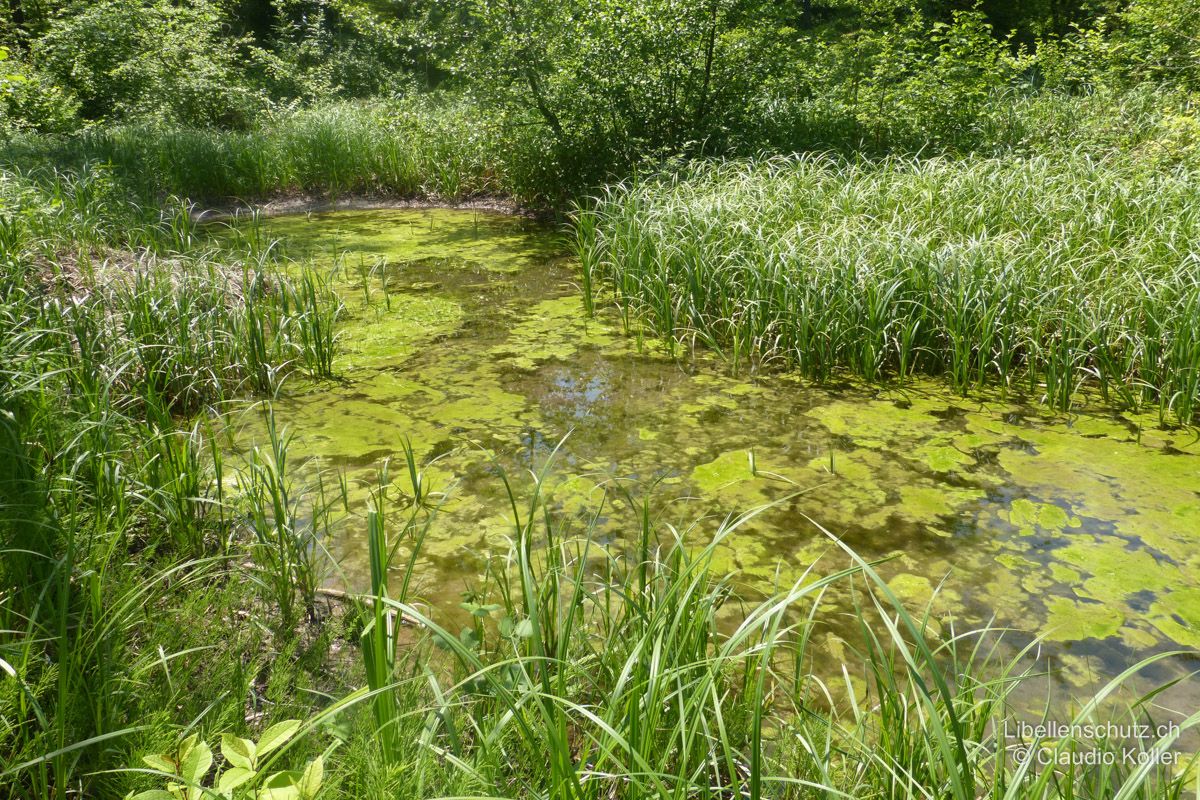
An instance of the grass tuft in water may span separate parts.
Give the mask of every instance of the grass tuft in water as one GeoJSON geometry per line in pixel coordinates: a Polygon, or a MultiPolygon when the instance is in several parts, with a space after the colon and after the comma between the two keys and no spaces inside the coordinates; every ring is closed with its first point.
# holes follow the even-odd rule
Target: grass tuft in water
{"type": "Polygon", "coordinates": [[[1125,407],[1152,406],[1165,418],[1189,422],[1200,410],[1200,272],[1194,243],[1200,233],[1200,217],[1192,200],[1194,177],[1183,168],[1153,172],[1119,156],[1099,161],[1078,155],[1062,159],[1032,158],[852,162],[809,156],[704,164],[679,175],[610,187],[595,205],[579,212],[580,250],[589,284],[602,281],[627,319],[635,312],[659,335],[671,341],[695,337],[739,366],[751,358],[764,366],[792,369],[820,381],[844,371],[871,381],[906,378],[917,373],[944,376],[960,392],[991,384],[1026,391],[1058,409],[1070,408],[1082,390],[1096,391],[1108,403],[1125,407]]]}

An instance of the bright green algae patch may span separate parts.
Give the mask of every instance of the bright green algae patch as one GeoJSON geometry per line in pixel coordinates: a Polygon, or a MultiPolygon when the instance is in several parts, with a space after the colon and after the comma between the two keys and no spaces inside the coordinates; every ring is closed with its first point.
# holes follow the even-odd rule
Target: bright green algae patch
{"type": "MultiPolygon", "coordinates": [[[[437,489],[453,489],[425,544],[423,590],[432,601],[452,607],[490,553],[504,552],[511,530],[496,465],[515,477],[542,466],[559,446],[546,497],[560,511],[587,516],[607,497],[600,524],[618,542],[637,514],[622,497],[652,494],[655,517],[703,540],[725,515],[775,502],[722,544],[718,557],[748,591],[799,578],[815,563],[814,577],[846,565],[830,536],[839,537],[868,559],[888,559],[879,568],[904,600],[977,624],[995,620],[1059,643],[1070,670],[1083,655],[1126,661],[1134,649],[1200,644],[1200,449],[1191,433],[1163,430],[1134,415],[1083,414],[1069,419],[1003,399],[962,399],[923,382],[900,390],[818,390],[788,376],[737,378],[704,357],[681,363],[659,349],[643,349],[609,320],[586,318],[560,237],[518,219],[474,212],[437,210],[352,212],[268,219],[263,234],[284,237],[287,251],[331,271],[345,304],[337,382],[293,387],[275,406],[278,419],[298,436],[292,451],[347,472],[358,514],[383,459],[399,459],[402,443],[410,440],[437,489]]],[[[334,549],[352,580],[366,565],[361,524],[349,524],[334,549]]],[[[254,412],[236,416],[247,444],[263,435],[254,412]]],[[[853,602],[840,585],[829,593],[830,603],[853,602]]]]}
{"type": "Polygon", "coordinates": [[[399,264],[433,260],[449,260],[480,265],[492,272],[512,272],[540,264],[562,253],[562,244],[543,229],[519,218],[485,212],[438,209],[394,210],[347,211],[290,215],[271,218],[263,222],[263,237],[280,239],[288,256],[324,265],[340,262],[354,273],[363,265],[374,267],[382,263],[399,264]]]}
{"type": "Polygon", "coordinates": [[[352,304],[352,315],[339,330],[340,354],[336,368],[343,372],[349,369],[376,367],[401,361],[417,352],[432,341],[455,331],[462,322],[463,314],[461,306],[452,300],[436,296],[393,294],[386,306],[352,304]]]}

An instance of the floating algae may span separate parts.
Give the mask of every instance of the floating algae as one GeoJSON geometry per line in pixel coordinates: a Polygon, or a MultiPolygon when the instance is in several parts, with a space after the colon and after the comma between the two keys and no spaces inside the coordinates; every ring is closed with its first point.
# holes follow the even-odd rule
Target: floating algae
{"type": "MultiPolygon", "coordinates": [[[[471,211],[351,212],[272,219],[263,224],[268,235],[283,237],[287,252],[335,272],[346,308],[338,382],[293,386],[275,405],[278,420],[298,436],[292,451],[347,473],[358,513],[384,459],[397,459],[406,440],[428,464],[427,479],[450,495],[425,543],[420,588],[430,602],[452,609],[490,554],[503,553],[512,529],[496,468],[507,470],[523,494],[522,470],[540,469],[559,447],[544,497],[564,514],[586,517],[605,502],[600,531],[618,543],[637,517],[621,498],[652,493],[655,516],[701,541],[728,514],[775,502],[719,546],[717,560],[748,593],[800,578],[817,561],[816,575],[847,565],[830,533],[874,560],[896,594],[918,609],[927,603],[967,625],[994,622],[1045,638],[1058,651],[1066,680],[1082,680],[1092,662],[1126,665],[1147,652],[1200,644],[1200,447],[1187,432],[1162,430],[1133,414],[1054,415],[1009,399],[956,397],[934,383],[916,383],[901,389],[816,389],[790,376],[737,378],[703,355],[682,364],[665,351],[624,336],[611,319],[586,317],[561,238],[524,221],[471,211]]],[[[332,548],[352,581],[367,563],[361,525],[349,524],[332,548]]],[[[239,415],[245,444],[263,435],[254,412],[239,415]]],[[[850,592],[836,587],[828,602],[851,603],[850,592]]]]}

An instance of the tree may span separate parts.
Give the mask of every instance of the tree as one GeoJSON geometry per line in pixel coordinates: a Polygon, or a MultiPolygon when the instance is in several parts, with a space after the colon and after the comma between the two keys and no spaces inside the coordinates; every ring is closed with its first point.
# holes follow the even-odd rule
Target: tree
{"type": "Polygon", "coordinates": [[[99,0],[95,2],[77,2],[52,21],[46,34],[34,43],[31,57],[59,84],[80,99],[83,116],[93,119],[138,115],[150,115],[187,123],[234,126],[246,124],[264,100],[262,93],[246,82],[246,67],[261,58],[261,53],[248,39],[225,36],[225,20],[218,6],[205,0],[176,3],[165,0],[99,0]]]}
{"type": "Polygon", "coordinates": [[[465,46],[459,53],[458,70],[476,77],[473,84],[483,100],[506,111],[511,125],[542,125],[560,153],[587,153],[591,164],[599,151],[610,154],[609,166],[626,165],[644,156],[659,157],[679,152],[717,152],[727,149],[740,134],[750,99],[775,67],[769,57],[781,29],[771,5],[741,0],[648,0],[461,0],[460,33],[465,46]]]}

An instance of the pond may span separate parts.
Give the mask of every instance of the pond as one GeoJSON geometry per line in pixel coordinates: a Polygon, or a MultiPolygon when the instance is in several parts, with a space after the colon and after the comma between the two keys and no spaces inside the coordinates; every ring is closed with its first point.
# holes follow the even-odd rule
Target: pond
{"type": "MultiPolygon", "coordinates": [[[[887,559],[878,569],[911,608],[955,613],[960,630],[986,623],[1012,627],[1019,643],[1039,635],[1066,690],[1088,687],[1154,652],[1200,646],[1200,450],[1194,431],[1161,429],[1156,416],[1102,411],[1065,415],[999,396],[959,398],[934,381],[881,389],[850,385],[820,388],[786,375],[738,375],[704,352],[671,354],[655,340],[626,335],[615,316],[585,315],[574,265],[557,234],[526,220],[485,212],[440,210],[355,211],[276,217],[263,224],[291,256],[337,272],[346,311],[341,329],[340,382],[290,385],[275,405],[276,419],[296,436],[291,453],[346,473],[359,505],[332,549],[353,583],[367,567],[362,502],[386,457],[402,465],[402,442],[410,440],[434,488],[450,493],[425,543],[419,593],[441,613],[451,614],[490,556],[506,552],[512,522],[497,464],[527,493],[527,470],[540,470],[558,447],[546,489],[551,506],[585,518],[608,496],[598,525],[613,539],[636,524],[638,501],[649,494],[654,517],[703,545],[726,515],[779,501],[735,532],[720,548],[720,564],[750,596],[813,568],[824,575],[849,563],[818,524],[870,559],[887,559]]],[[[243,446],[260,440],[263,428],[254,411],[233,414],[243,446]]],[[[1176,662],[1155,666],[1147,678],[1158,683],[1190,666],[1176,662]]],[[[1172,692],[1184,707],[1197,707],[1187,683],[1172,692]]],[[[828,602],[848,608],[849,589],[838,589],[828,602]]]]}

